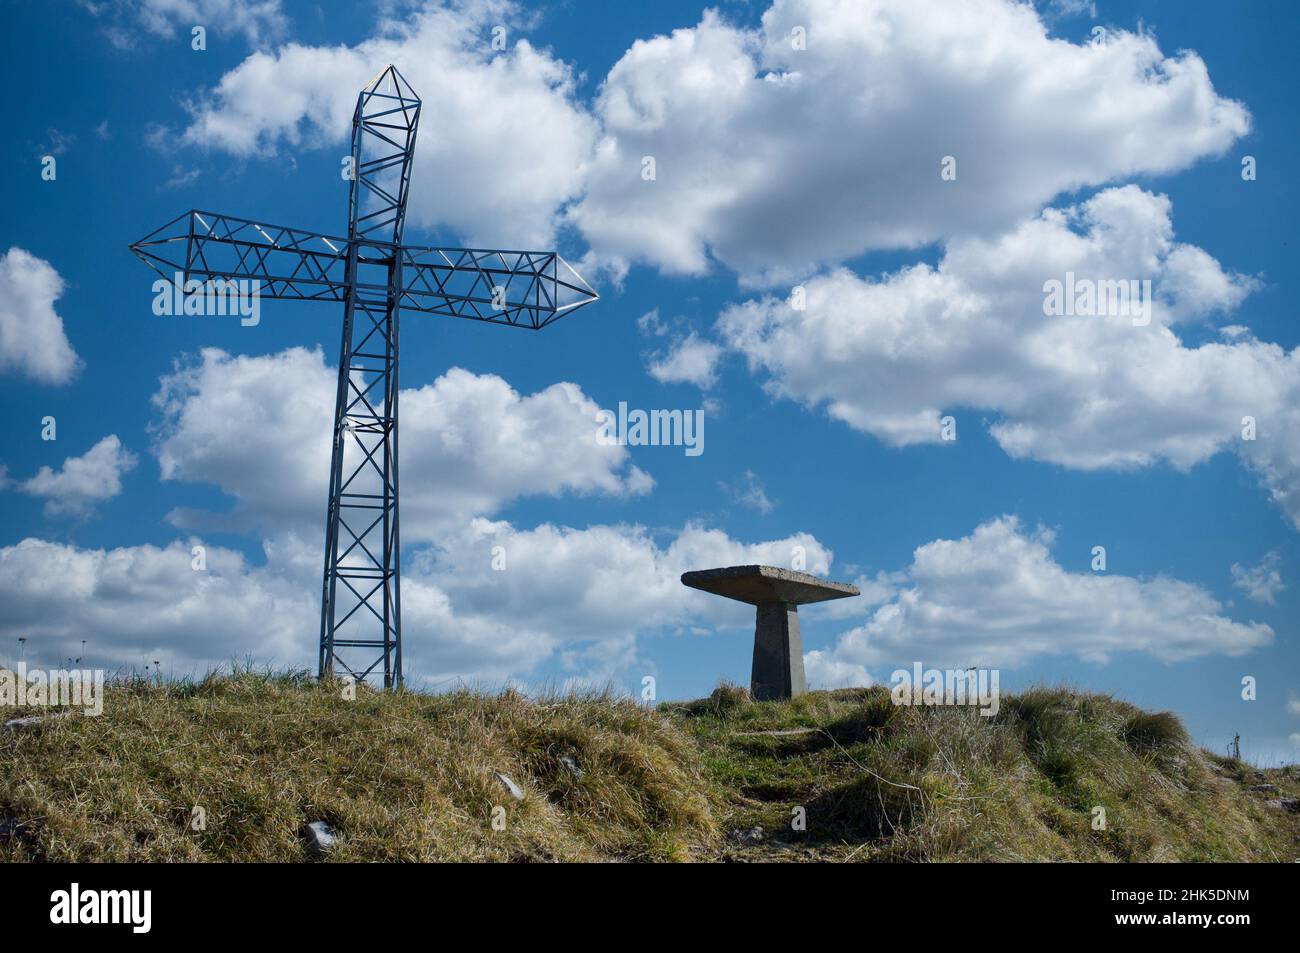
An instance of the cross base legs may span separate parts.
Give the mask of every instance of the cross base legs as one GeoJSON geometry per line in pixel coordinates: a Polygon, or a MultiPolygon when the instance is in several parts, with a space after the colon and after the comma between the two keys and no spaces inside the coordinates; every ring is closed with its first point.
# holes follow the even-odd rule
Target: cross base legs
{"type": "Polygon", "coordinates": [[[757,700],[782,700],[805,694],[806,686],[801,637],[796,604],[774,602],[757,605],[755,637],[751,682],[751,697],[757,700]]]}

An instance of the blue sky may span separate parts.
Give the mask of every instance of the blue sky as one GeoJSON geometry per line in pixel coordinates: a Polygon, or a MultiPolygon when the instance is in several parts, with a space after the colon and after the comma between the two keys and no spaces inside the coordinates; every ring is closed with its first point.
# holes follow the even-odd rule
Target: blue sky
{"type": "Polygon", "coordinates": [[[601,289],[601,302],[536,334],[413,315],[403,326],[403,466],[408,676],[414,684],[605,681],[632,689],[653,674],[661,698],[698,697],[721,678],[748,682],[749,612],[682,590],[675,576],[708,560],[784,562],[802,544],[812,572],[863,583],[869,596],[802,616],[810,676],[830,684],[876,678],[913,663],[1000,667],[1004,689],[1061,680],[1181,713],[1198,739],[1219,749],[1237,731],[1252,757],[1294,760],[1300,713],[1296,636],[1300,415],[1295,323],[1296,11],[1285,3],[980,4],[927,21],[892,3],[695,3],[235,4],[239,19],[140,3],[16,3],[4,9],[6,84],[31,91],[14,104],[4,160],[0,356],[5,486],[0,492],[0,659],[25,635],[29,658],[52,663],[88,644],[89,660],[116,669],[156,659],[177,675],[235,657],[313,666],[325,482],[319,388],[337,359],[339,307],[263,301],[260,325],[152,314],[152,277],[126,245],[193,206],[339,234],[346,228],[341,158],[356,89],[391,58],[425,99],[407,241],[555,246],[601,289]],[[1070,267],[1103,278],[1153,277],[1158,302],[1152,328],[1041,314],[1041,282],[1070,267]],[[631,406],[705,410],[705,449],[593,446],[592,410],[631,406]],[[194,544],[211,550],[203,579],[189,568],[194,544]],[[504,544],[511,566],[494,574],[486,551],[504,544]],[[956,442],[932,433],[940,414],[956,419],[956,442]],[[191,50],[190,27],[207,22],[207,49],[191,50]],[[1256,416],[1258,439],[1243,443],[1238,418],[1256,416]],[[794,286],[807,289],[808,311],[787,306],[794,286]],[[940,180],[943,155],[956,156],[957,180],[940,180]],[[1258,700],[1241,700],[1242,677],[1258,679],[1258,700]],[[1090,569],[1095,545],[1106,546],[1106,573],[1090,569]],[[653,183],[638,175],[645,154],[658,160],[653,183]],[[790,46],[791,25],[805,25],[806,49],[790,46]],[[41,440],[44,417],[57,419],[57,440],[41,440]],[[490,48],[496,25],[506,26],[506,50],[490,48]]]}

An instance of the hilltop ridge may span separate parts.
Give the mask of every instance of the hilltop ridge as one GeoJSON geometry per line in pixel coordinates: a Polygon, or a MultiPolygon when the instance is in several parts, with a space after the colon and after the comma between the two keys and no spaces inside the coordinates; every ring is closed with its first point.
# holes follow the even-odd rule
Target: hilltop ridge
{"type": "Polygon", "coordinates": [[[1147,712],[1104,695],[1045,688],[1003,698],[998,717],[985,719],[972,709],[897,707],[883,688],[815,692],[787,702],[753,702],[744,690],[725,684],[701,701],[648,708],[607,693],[530,699],[516,692],[427,694],[359,692],[354,701],[304,675],[241,674],[180,683],[127,680],[109,685],[102,717],[71,715],[0,734],[0,861],[608,860],[1142,861],[1195,860],[1290,862],[1300,858],[1300,767],[1263,771],[1195,748],[1175,715],[1147,712]],[[334,840],[323,849],[308,827],[323,824],[334,840]]]}

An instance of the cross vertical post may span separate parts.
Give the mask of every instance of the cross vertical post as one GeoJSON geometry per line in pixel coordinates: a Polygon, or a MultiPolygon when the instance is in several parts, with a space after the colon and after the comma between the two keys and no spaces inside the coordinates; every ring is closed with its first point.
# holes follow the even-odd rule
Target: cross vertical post
{"type": "Polygon", "coordinates": [[[399,320],[402,280],[401,240],[421,101],[391,65],[360,93],[353,119],[345,312],[335,410],[323,580],[319,674],[347,674],[360,680],[381,669],[385,689],[401,685],[398,501],[399,470],[397,453],[399,320]],[[383,270],[382,290],[365,291],[358,275],[361,269],[383,270]],[[367,241],[382,241],[385,247],[363,256],[367,241]]]}

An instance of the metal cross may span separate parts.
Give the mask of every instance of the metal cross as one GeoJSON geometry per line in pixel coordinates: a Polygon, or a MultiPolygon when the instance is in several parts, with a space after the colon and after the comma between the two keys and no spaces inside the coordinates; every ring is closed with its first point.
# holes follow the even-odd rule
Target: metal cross
{"type": "Polygon", "coordinates": [[[402,683],[398,439],[399,312],[413,311],[538,330],[599,297],[556,252],[404,246],[402,236],[421,101],[391,64],[361,91],[353,118],[348,230],[346,239],[192,209],[129,247],[159,273],[207,296],[229,295],[236,281],[257,282],[260,296],[278,299],[339,301],[344,305],[327,513],[318,672],[322,677],[342,671],[361,681],[381,668],[386,689],[402,683]]]}

